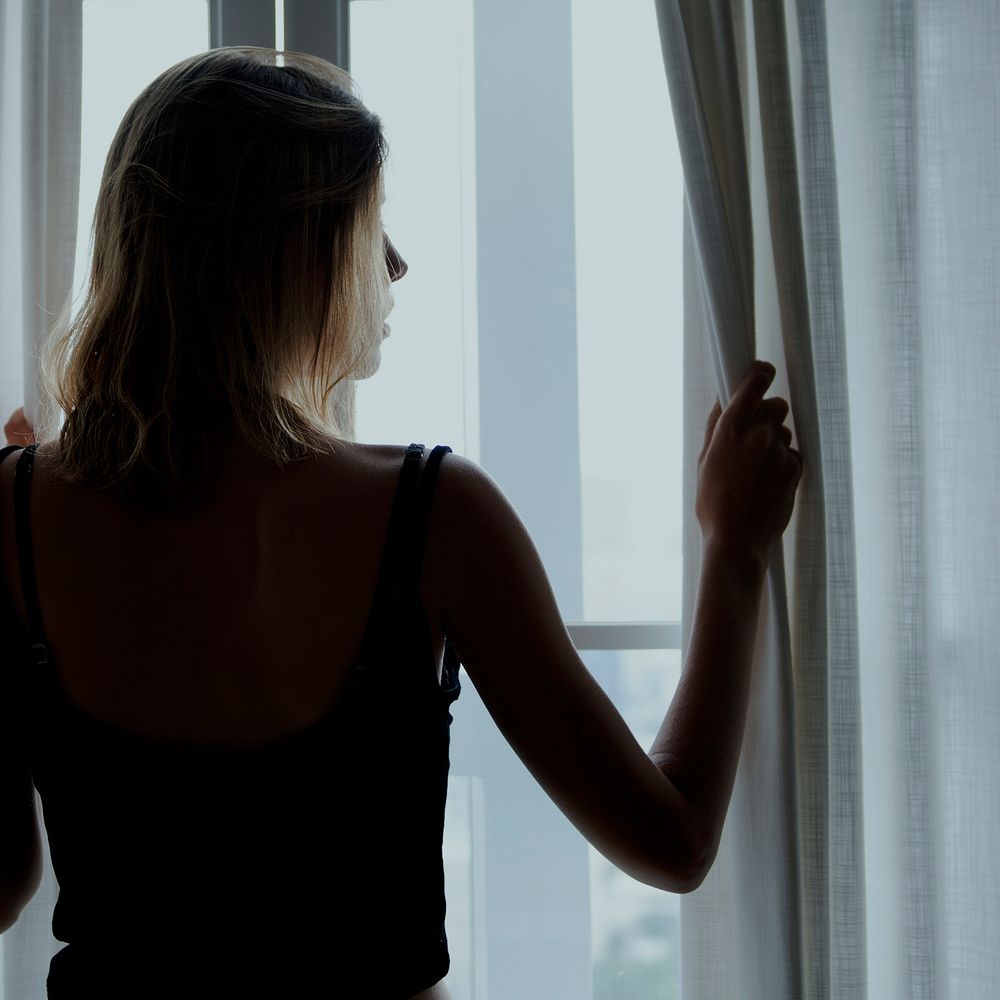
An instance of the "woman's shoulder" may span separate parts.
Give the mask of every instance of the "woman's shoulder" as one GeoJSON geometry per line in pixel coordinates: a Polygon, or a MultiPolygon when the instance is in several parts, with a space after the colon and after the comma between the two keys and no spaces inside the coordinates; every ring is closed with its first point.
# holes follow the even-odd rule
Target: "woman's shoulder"
{"type": "MultiPolygon", "coordinates": [[[[344,471],[345,467],[361,475],[381,474],[397,479],[402,470],[409,442],[404,444],[381,444],[352,442],[346,445],[338,442],[333,453],[328,458],[328,468],[335,474],[344,471]]],[[[441,471],[447,463],[449,480],[462,475],[461,470],[472,463],[452,449],[446,453],[448,461],[438,466],[438,481],[443,477],[441,471]]],[[[427,443],[424,447],[423,460],[425,464],[435,446],[427,443]]]]}
{"type": "MultiPolygon", "coordinates": [[[[360,459],[365,460],[396,463],[401,468],[405,454],[410,442],[403,444],[382,444],[354,442],[344,443],[339,442],[334,446],[338,449],[344,448],[345,453],[360,459]]],[[[427,444],[424,448],[424,457],[428,456],[435,445],[427,444]]]]}

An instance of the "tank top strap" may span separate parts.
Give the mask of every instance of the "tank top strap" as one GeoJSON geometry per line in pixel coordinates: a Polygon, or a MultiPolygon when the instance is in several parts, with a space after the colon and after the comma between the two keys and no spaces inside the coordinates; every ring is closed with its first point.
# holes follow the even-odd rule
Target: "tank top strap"
{"type": "Polygon", "coordinates": [[[397,600],[401,600],[418,589],[423,556],[426,545],[430,511],[440,463],[444,455],[452,451],[450,447],[438,444],[431,452],[424,467],[416,489],[411,518],[406,533],[401,570],[398,582],[397,600]]]}
{"type": "Polygon", "coordinates": [[[388,624],[390,603],[401,558],[403,540],[417,479],[419,475],[424,448],[423,444],[411,443],[406,449],[392,507],[381,558],[377,582],[359,658],[363,667],[374,660],[380,650],[381,638],[388,624]]]}
{"type": "Polygon", "coordinates": [[[37,666],[46,665],[50,660],[44,634],[37,594],[35,568],[31,543],[30,523],[29,490],[34,458],[38,445],[34,444],[24,448],[16,463],[14,481],[14,498],[15,528],[22,595],[24,600],[29,635],[31,660],[37,666]]]}
{"type": "Polygon", "coordinates": [[[435,446],[425,464],[421,464],[425,445],[412,443],[406,451],[391,515],[375,593],[360,657],[362,665],[381,661],[403,601],[416,585],[426,536],[427,519],[438,466],[444,453],[452,450],[446,446],[435,446]]]}
{"type": "MultiPolygon", "coordinates": [[[[1,465],[8,455],[15,451],[22,450],[25,446],[17,445],[9,445],[0,449],[0,463],[1,465]]],[[[13,607],[13,596],[9,595],[11,607],[13,607]]]]}
{"type": "MultiPolygon", "coordinates": [[[[451,447],[439,445],[434,448],[429,456],[418,485],[414,505],[413,517],[407,534],[399,585],[398,600],[418,599],[419,584],[430,519],[430,511],[441,460],[445,454],[452,452],[451,447]]],[[[457,675],[460,662],[448,636],[444,636],[443,665],[446,679],[443,685],[447,690],[449,700],[457,699],[460,688],[457,675]]]]}

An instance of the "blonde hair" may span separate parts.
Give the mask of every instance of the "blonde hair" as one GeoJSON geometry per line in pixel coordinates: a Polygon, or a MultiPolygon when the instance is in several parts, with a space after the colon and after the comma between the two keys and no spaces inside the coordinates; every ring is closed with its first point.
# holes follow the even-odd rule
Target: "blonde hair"
{"type": "Polygon", "coordinates": [[[112,142],[102,177],[91,234],[93,254],[88,288],[78,314],[57,325],[40,358],[41,382],[66,415],[51,469],[63,481],[111,489],[129,504],[170,510],[197,503],[209,484],[213,448],[234,434],[279,465],[329,451],[336,440],[353,440],[351,379],[368,377],[375,372],[384,323],[392,301],[380,211],[386,144],[379,118],[362,105],[349,75],[320,57],[287,51],[279,68],[274,49],[239,46],[209,50],[179,62],[156,77],[130,105],[112,142]]]}

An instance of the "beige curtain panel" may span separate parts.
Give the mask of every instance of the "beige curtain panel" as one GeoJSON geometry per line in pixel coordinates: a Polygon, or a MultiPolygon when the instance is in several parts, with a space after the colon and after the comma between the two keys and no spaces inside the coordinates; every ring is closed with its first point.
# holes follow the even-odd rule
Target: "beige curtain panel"
{"type": "MultiPolygon", "coordinates": [[[[1000,9],[986,1],[939,4],[888,0],[702,1],[656,0],[662,48],[684,168],[689,225],[685,267],[685,505],[693,511],[696,465],[705,419],[717,393],[724,403],[754,356],[771,360],[780,371],[771,393],[785,396],[805,468],[792,521],[772,564],[761,617],[746,738],[718,859],[703,887],[682,899],[682,997],[686,1000],[988,998],[1000,995],[1000,790],[1000,678],[996,669],[1000,556],[996,530],[999,340],[1000,176],[997,172],[1000,9]]],[[[697,575],[697,525],[687,524],[683,637],[689,635],[697,575]]]]}

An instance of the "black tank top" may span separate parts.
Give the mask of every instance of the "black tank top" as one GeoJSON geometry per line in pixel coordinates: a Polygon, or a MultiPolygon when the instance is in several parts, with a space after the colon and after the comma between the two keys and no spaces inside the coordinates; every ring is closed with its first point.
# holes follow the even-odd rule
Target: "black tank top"
{"type": "MultiPolygon", "coordinates": [[[[7,667],[20,733],[41,802],[58,892],[52,934],[66,945],[52,959],[46,987],[52,1000],[173,997],[362,998],[404,1000],[439,981],[449,969],[442,849],[452,702],[460,696],[459,660],[447,640],[440,685],[418,586],[432,492],[445,446],[436,446],[422,466],[423,444],[406,448],[361,655],[349,672],[348,689],[329,714],[306,730],[256,748],[202,746],[146,739],[88,716],[66,698],[45,641],[36,593],[28,503],[34,445],[23,450],[15,469],[15,515],[19,568],[28,624],[26,635],[8,598],[6,636],[23,636],[23,656],[7,667]]],[[[107,641],[114,642],[113,610],[108,617],[107,641]]],[[[0,448],[0,462],[16,447],[0,448]]]]}

